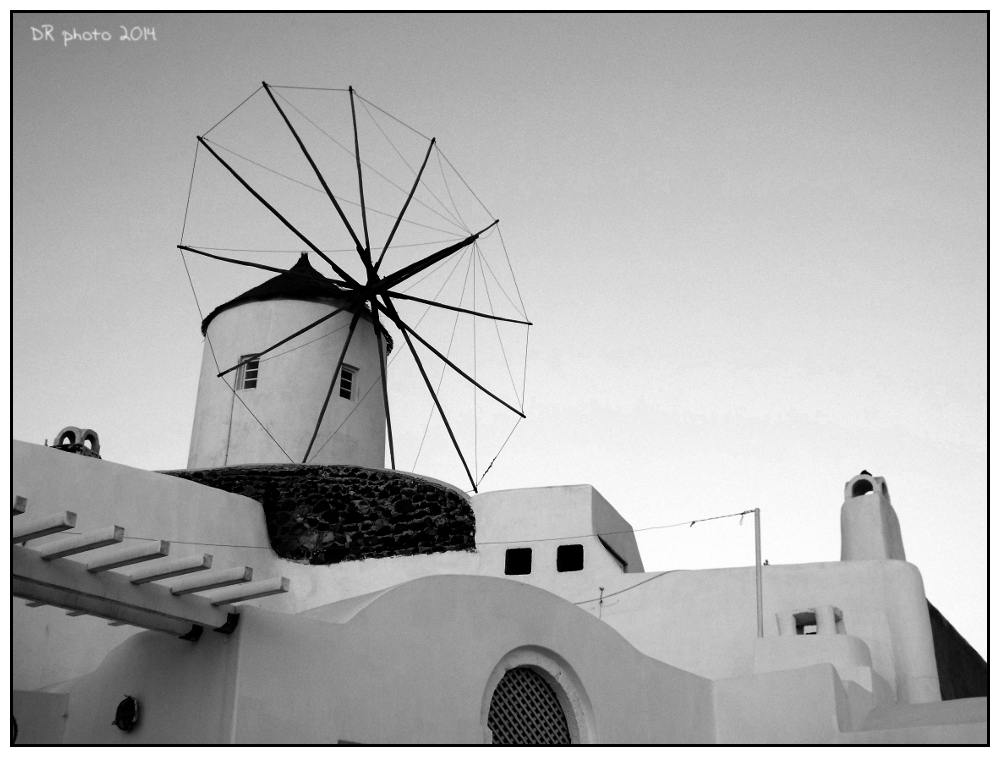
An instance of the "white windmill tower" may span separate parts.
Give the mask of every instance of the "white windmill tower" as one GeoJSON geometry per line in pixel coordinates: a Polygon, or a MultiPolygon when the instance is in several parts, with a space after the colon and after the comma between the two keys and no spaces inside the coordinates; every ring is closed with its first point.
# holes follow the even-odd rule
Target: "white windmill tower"
{"type": "Polygon", "coordinates": [[[385,404],[380,381],[365,395],[360,388],[381,374],[380,349],[391,350],[391,337],[380,326],[382,342],[379,346],[372,315],[364,304],[350,306],[348,292],[312,268],[304,252],[294,267],[214,309],[201,324],[206,338],[188,464],[189,469],[251,464],[274,464],[303,459],[309,446],[308,461],[314,464],[342,464],[382,468],[385,463],[385,404]],[[319,328],[330,337],[319,339],[313,329],[295,337],[269,355],[253,356],[308,324],[332,314],[319,328]],[[218,380],[219,366],[238,365],[228,383],[218,380]],[[360,315],[349,344],[347,338],[355,313],[360,315]],[[322,421],[317,427],[316,412],[326,403],[322,421]],[[343,361],[336,382],[330,383],[339,361],[343,361]]]}

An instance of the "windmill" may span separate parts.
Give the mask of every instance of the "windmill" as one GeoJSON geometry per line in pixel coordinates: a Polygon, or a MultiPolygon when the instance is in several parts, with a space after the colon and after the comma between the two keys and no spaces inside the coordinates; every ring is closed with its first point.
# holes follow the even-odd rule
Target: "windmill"
{"type": "MultiPolygon", "coordinates": [[[[378,354],[374,370],[367,373],[368,392],[357,400],[381,405],[375,423],[383,418],[391,468],[397,468],[398,416],[426,416],[418,445],[415,433],[406,434],[415,468],[429,433],[443,431],[474,492],[523,415],[528,321],[497,220],[457,172],[437,144],[354,91],[263,85],[198,139],[180,249],[191,283],[195,260],[230,263],[240,273],[266,271],[279,274],[202,318],[216,378],[224,382],[234,408],[238,400],[291,463],[310,463],[337,432],[330,433],[331,403],[350,395],[354,369],[346,362],[351,346],[369,332],[378,354]],[[311,423],[292,429],[254,413],[252,394],[239,390],[270,361],[333,335],[339,348],[321,398],[292,397],[299,411],[311,413],[311,423]],[[233,359],[220,361],[207,327],[222,308],[241,302],[286,296],[295,289],[328,303],[321,315],[287,330],[233,359]],[[389,383],[389,364],[405,353],[412,365],[389,383]],[[273,255],[300,253],[300,261],[288,269],[273,265],[273,255]],[[331,278],[320,274],[308,261],[309,254],[330,268],[331,278]],[[417,401],[414,385],[424,393],[417,401]],[[391,359],[393,340],[399,345],[391,359]]],[[[206,270],[203,280],[212,298],[227,295],[235,277],[206,270]]],[[[294,386],[282,386],[286,396],[294,393],[294,386]]]]}

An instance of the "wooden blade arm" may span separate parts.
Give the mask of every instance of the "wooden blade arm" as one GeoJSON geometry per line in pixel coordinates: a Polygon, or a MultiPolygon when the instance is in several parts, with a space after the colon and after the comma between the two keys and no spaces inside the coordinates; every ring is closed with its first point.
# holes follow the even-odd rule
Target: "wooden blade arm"
{"type": "Polygon", "coordinates": [[[500,221],[496,220],[480,231],[461,241],[393,273],[383,279],[378,288],[379,292],[387,291],[420,272],[475,242],[480,236],[500,221]]]}
{"type": "Polygon", "coordinates": [[[240,183],[248,191],[291,231],[312,250],[325,260],[343,280],[355,287],[360,287],[360,284],[335,263],[321,250],[293,226],[289,221],[255,190],[220,156],[215,152],[204,138],[199,135],[198,140],[240,183]]]}
{"type": "Polygon", "coordinates": [[[400,212],[388,237],[374,269],[377,272],[387,251],[410,202],[416,191],[434,145],[436,140],[432,138],[423,162],[417,175],[412,188],[400,212]]]}
{"type": "MultiPolygon", "coordinates": [[[[398,314],[393,319],[405,336],[408,331],[411,334],[434,354],[460,375],[489,396],[521,417],[526,417],[523,412],[514,407],[484,387],[466,373],[441,353],[432,345],[424,339],[415,331],[399,319],[398,314]]],[[[379,308],[388,314],[388,310],[379,303],[379,308]]],[[[386,304],[391,305],[391,301],[386,304]]],[[[392,311],[395,312],[394,306],[392,311]]]]}
{"type": "Polygon", "coordinates": [[[407,332],[402,326],[402,322],[390,300],[387,304],[389,309],[385,311],[401,331],[409,349],[416,363],[427,388],[431,395],[439,414],[442,419],[469,479],[474,492],[478,491],[473,477],[459,446],[438,398],[433,388],[420,359],[411,341],[407,332]]]}
{"type": "Polygon", "coordinates": [[[382,296],[387,296],[395,298],[415,301],[432,306],[489,319],[508,322],[530,326],[533,325],[531,322],[488,314],[442,303],[437,302],[410,295],[389,291],[382,296]]]}
{"type": "Polygon", "coordinates": [[[266,82],[261,83],[288,127],[332,203],[353,240],[360,255],[365,261],[365,252],[363,247],[337,200],[334,196],[325,179],[296,131],[266,82]]]}
{"type": "Polygon", "coordinates": [[[316,439],[331,397],[346,356],[347,351],[351,341],[361,314],[361,308],[358,308],[353,317],[350,325],[348,334],[339,357],[330,386],[319,415],[316,425],[305,454],[302,461],[303,465],[307,462],[313,445],[316,439]]]}

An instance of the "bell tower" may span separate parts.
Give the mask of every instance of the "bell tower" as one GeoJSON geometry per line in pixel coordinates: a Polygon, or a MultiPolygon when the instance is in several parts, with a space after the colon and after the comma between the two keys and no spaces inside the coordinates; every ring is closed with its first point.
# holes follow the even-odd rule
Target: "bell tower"
{"type": "Polygon", "coordinates": [[[890,500],[887,484],[884,478],[872,476],[868,471],[863,471],[845,484],[844,501],[841,512],[842,551],[840,560],[906,560],[899,521],[890,500]]]}

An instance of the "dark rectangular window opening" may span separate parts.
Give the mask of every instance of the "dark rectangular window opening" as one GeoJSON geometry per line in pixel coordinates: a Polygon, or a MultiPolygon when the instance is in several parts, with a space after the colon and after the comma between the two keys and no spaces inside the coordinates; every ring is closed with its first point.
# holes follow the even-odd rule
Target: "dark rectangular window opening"
{"type": "Polygon", "coordinates": [[[342,398],[352,400],[354,396],[355,377],[358,370],[347,365],[343,365],[341,370],[340,381],[340,388],[339,393],[342,398]]]}
{"type": "Polygon", "coordinates": [[[514,548],[506,550],[505,565],[505,575],[526,575],[531,573],[532,548],[514,548]]]}
{"type": "Polygon", "coordinates": [[[584,548],[582,544],[575,544],[571,545],[562,545],[557,548],[557,572],[569,572],[582,570],[584,565],[584,548]]]}
{"type": "Polygon", "coordinates": [[[257,384],[259,365],[259,359],[253,358],[253,354],[250,354],[241,356],[239,362],[249,361],[239,367],[237,371],[236,382],[236,390],[254,389],[257,384]]]}
{"type": "Polygon", "coordinates": [[[811,611],[803,611],[794,614],[797,635],[817,635],[817,621],[815,612],[811,611]]]}

